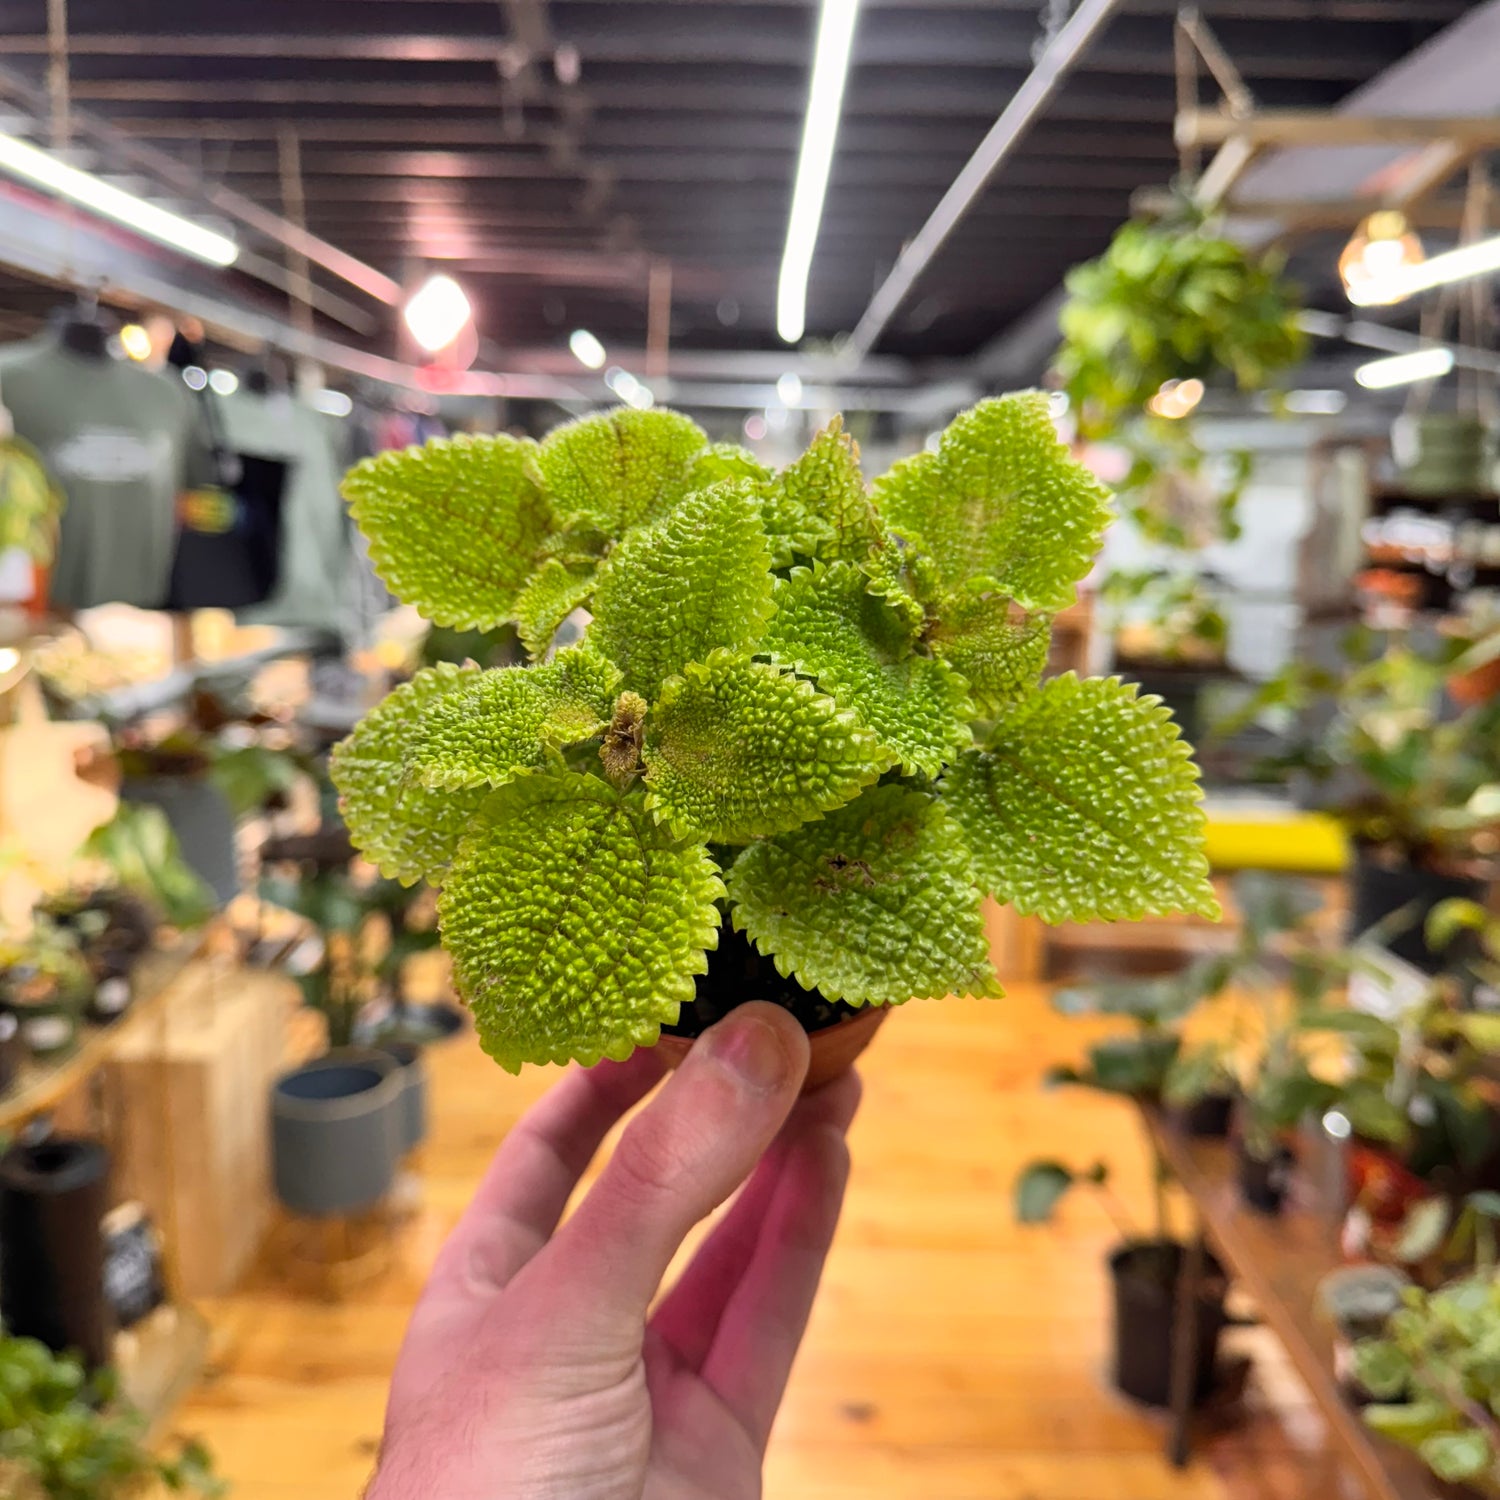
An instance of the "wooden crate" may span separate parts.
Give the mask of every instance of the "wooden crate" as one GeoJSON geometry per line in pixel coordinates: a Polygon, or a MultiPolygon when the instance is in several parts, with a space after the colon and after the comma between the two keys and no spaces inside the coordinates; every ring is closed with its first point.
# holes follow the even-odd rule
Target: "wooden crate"
{"type": "Polygon", "coordinates": [[[189,1297],[217,1295],[231,1289],[257,1251],[270,1221],[268,1089],[283,1065],[289,1017],[298,1000],[296,986],[287,978],[206,959],[191,966],[175,988],[161,1024],[135,1039],[110,1067],[106,1082],[107,1112],[116,1160],[115,1198],[143,1200],[163,1234],[177,1291],[189,1297]]]}

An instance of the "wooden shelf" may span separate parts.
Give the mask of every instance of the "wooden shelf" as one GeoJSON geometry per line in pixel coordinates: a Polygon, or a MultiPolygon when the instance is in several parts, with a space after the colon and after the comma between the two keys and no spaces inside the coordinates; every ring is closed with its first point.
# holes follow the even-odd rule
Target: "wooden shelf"
{"type": "Polygon", "coordinates": [[[77,1044],[59,1056],[43,1060],[31,1059],[23,1065],[12,1088],[0,1098],[0,1132],[10,1133],[31,1120],[54,1109],[110,1059],[124,1042],[158,1019],[173,984],[204,946],[204,934],[194,933],[144,955],[132,975],[134,999],[125,1016],[106,1026],[81,1025],[77,1044]]]}
{"type": "Polygon", "coordinates": [[[1372,1432],[1345,1394],[1335,1373],[1333,1331],[1317,1304],[1317,1286],[1325,1275],[1343,1263],[1337,1244],[1337,1225],[1328,1217],[1290,1200],[1280,1215],[1263,1215],[1244,1206],[1238,1190],[1233,1155],[1226,1141],[1190,1139],[1169,1126],[1158,1111],[1145,1109],[1146,1125],[1174,1176],[1193,1201],[1208,1239],[1217,1256],[1256,1301],[1262,1319],[1280,1341],[1327,1424],[1329,1434],[1364,1485],[1370,1500],[1431,1500],[1436,1482],[1417,1456],[1372,1432]]]}

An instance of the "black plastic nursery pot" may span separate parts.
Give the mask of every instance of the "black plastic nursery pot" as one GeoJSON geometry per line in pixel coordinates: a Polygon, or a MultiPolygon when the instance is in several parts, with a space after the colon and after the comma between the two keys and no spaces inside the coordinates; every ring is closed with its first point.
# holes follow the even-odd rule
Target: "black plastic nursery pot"
{"type": "MultiPolygon", "coordinates": [[[[1178,1283],[1186,1257],[1186,1247],[1172,1240],[1128,1241],[1113,1252],[1108,1261],[1113,1285],[1114,1319],[1113,1383],[1122,1394],[1150,1406],[1167,1406],[1170,1400],[1178,1283]]],[[[1224,1302],[1227,1281],[1221,1263],[1205,1251],[1204,1274],[1194,1313],[1197,1320],[1197,1358],[1194,1382],[1194,1401],[1202,1400],[1213,1388],[1220,1335],[1226,1320],[1224,1302]]]]}
{"type": "Polygon", "coordinates": [[[1348,878],[1350,890],[1349,934],[1351,941],[1392,915],[1409,908],[1409,918],[1400,931],[1383,939],[1386,949],[1429,975],[1439,973],[1444,965],[1444,957],[1428,947],[1425,935],[1426,918],[1434,906],[1453,897],[1483,901],[1486,883],[1476,878],[1444,874],[1408,863],[1392,864],[1378,857],[1369,846],[1358,845],[1348,878]]]}
{"type": "Polygon", "coordinates": [[[1290,1187],[1295,1158],[1291,1148],[1279,1143],[1268,1158],[1250,1151],[1242,1141],[1236,1147],[1239,1183],[1242,1196],[1248,1205],[1262,1213],[1277,1214],[1282,1211],[1290,1187]]]}

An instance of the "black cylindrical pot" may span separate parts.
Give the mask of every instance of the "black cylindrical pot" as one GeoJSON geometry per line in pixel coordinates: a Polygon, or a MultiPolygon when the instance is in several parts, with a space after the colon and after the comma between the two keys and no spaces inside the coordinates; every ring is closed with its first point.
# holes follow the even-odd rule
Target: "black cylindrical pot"
{"type": "Polygon", "coordinates": [[[312,1217],[330,1217],[358,1212],[376,1205],[393,1186],[405,1132],[404,1087],[396,1060],[383,1051],[348,1049],[332,1052],[277,1079],[271,1093],[271,1115],[273,1182],[278,1199],[291,1211],[312,1217]]]}
{"type": "Polygon", "coordinates": [[[428,1077],[423,1048],[417,1044],[409,1041],[394,1040],[380,1044],[379,1050],[391,1056],[396,1061],[402,1086],[401,1117],[401,1154],[405,1155],[419,1146],[426,1137],[428,1125],[428,1077]]]}
{"type": "MultiPolygon", "coordinates": [[[[1110,1256],[1109,1264],[1113,1285],[1114,1315],[1113,1382],[1122,1393],[1149,1406],[1165,1406],[1170,1403],[1173,1339],[1177,1316],[1177,1288],[1187,1251],[1177,1242],[1156,1240],[1127,1242],[1110,1256]]],[[[1201,1400],[1212,1390],[1220,1334],[1225,1322],[1225,1279],[1221,1264],[1206,1251],[1203,1283],[1193,1312],[1198,1321],[1194,1400],[1201,1400]]]]}
{"type": "Polygon", "coordinates": [[[1225,1139],[1229,1134],[1236,1096],[1228,1093],[1209,1093],[1191,1103],[1180,1107],[1173,1114],[1174,1121],[1183,1134],[1197,1139],[1225,1139]]]}
{"type": "Polygon", "coordinates": [[[109,1155],[98,1142],[55,1136],[33,1145],[14,1145],[0,1159],[0,1317],[11,1334],[38,1339],[56,1352],[76,1349],[92,1369],[110,1363],[112,1330],[104,1289],[104,1245],[102,1222],[108,1208],[109,1155]]]}
{"type": "Polygon", "coordinates": [[[1264,1159],[1248,1150],[1242,1141],[1237,1148],[1239,1182],[1242,1195],[1249,1206],[1263,1213],[1276,1214],[1281,1212],[1289,1189],[1295,1158],[1293,1152],[1284,1145],[1277,1145],[1269,1158],[1264,1159]]]}
{"type": "Polygon", "coordinates": [[[27,1054],[27,1048],[21,1033],[19,1022],[14,1014],[8,1010],[0,1009],[0,1095],[4,1094],[14,1085],[19,1069],[27,1054]]]}
{"type": "Polygon", "coordinates": [[[1444,957],[1427,947],[1425,922],[1434,905],[1453,897],[1483,901],[1486,885],[1478,879],[1445,875],[1406,863],[1392,867],[1377,861],[1367,847],[1359,846],[1349,873],[1350,895],[1349,937],[1353,941],[1381,921],[1409,907],[1409,913],[1400,930],[1382,939],[1384,948],[1428,974],[1437,974],[1444,966],[1444,957]]]}

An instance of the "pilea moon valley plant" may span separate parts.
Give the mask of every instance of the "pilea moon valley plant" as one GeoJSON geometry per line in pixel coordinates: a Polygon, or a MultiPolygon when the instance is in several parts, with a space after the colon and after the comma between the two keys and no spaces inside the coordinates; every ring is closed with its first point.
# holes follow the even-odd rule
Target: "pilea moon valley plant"
{"type": "Polygon", "coordinates": [[[676,1021],[730,927],[805,989],[856,1007],[956,994],[998,995],[980,920],[986,893],[1053,922],[1177,910],[1212,914],[1196,770],[1165,708],[1117,680],[1041,679],[1052,616],[1071,602],[1109,519],[1106,494],[1057,439],[1044,394],[991,399],[955,419],[936,448],[903,461],[868,489],[853,445],[836,419],[779,475],[670,410],[619,410],[562,426],[540,444],[503,436],[438,441],[360,463],[344,486],[384,581],[437,625],[483,629],[514,622],[534,664],[500,669],[435,665],[393,691],[334,752],[333,773],[355,842],[387,876],[439,886],[442,934],[484,1046],[504,1066],[624,1057],[676,1021]],[[592,617],[581,642],[553,651],[557,628],[581,604],[592,617]]]}

